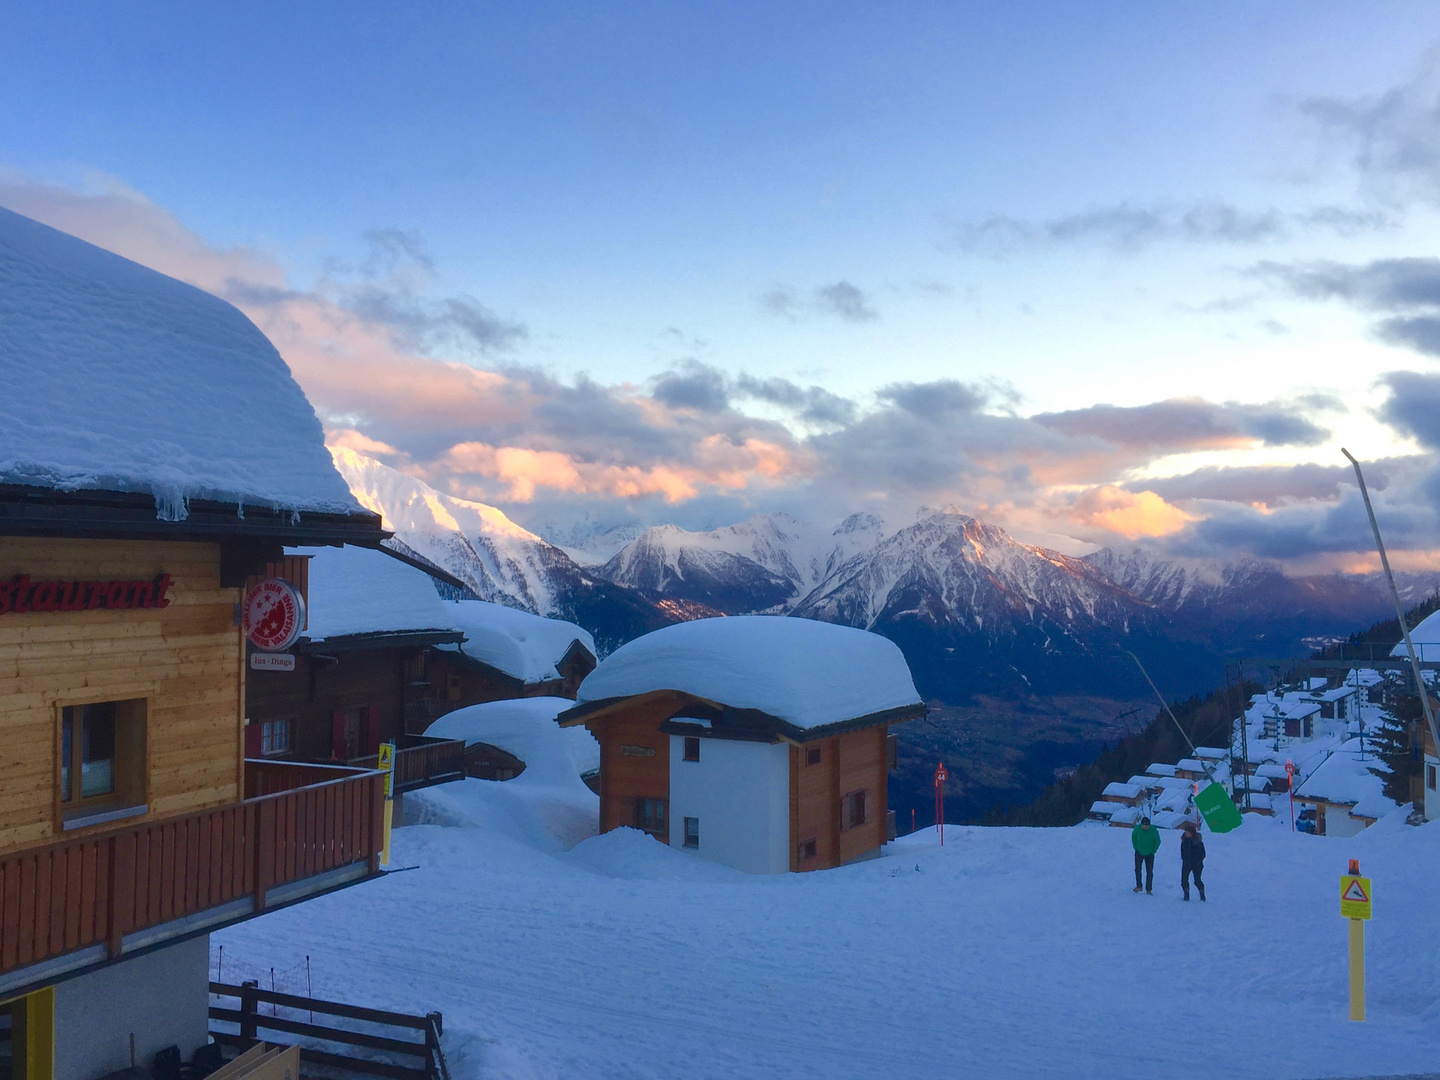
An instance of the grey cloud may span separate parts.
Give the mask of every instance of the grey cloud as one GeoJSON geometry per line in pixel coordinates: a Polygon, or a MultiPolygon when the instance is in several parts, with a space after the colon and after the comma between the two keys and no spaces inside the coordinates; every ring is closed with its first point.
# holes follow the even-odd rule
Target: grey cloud
{"type": "Polygon", "coordinates": [[[768,314],[793,320],[812,315],[836,317],[849,322],[868,322],[878,319],[879,313],[865,292],[847,280],[840,280],[830,285],[819,287],[804,293],[788,286],[782,286],[760,295],[760,307],[768,314]]]}
{"type": "Polygon", "coordinates": [[[1423,445],[1431,449],[1440,448],[1440,375],[1425,373],[1396,371],[1385,375],[1381,381],[1391,394],[1380,410],[1381,418],[1398,430],[1413,437],[1423,445]]]}
{"type": "Polygon", "coordinates": [[[718,370],[695,362],[688,362],[679,370],[666,373],[654,380],[652,394],[656,399],[673,408],[691,408],[706,412],[715,412],[728,408],[730,404],[725,375],[718,370]]]}
{"type": "MultiPolygon", "coordinates": [[[[1373,542],[1365,510],[1356,488],[1350,487],[1334,502],[1306,503],[1267,512],[1234,503],[1205,504],[1206,516],[1175,536],[1166,546],[1176,554],[1230,558],[1243,551],[1263,558],[1294,559],[1310,555],[1373,551],[1373,542]]],[[[1401,497],[1380,501],[1375,509],[1385,531],[1388,548],[1431,548],[1434,543],[1436,516],[1432,506],[1412,498],[1416,493],[1412,488],[1401,497]]]]}
{"type": "Polygon", "coordinates": [[[943,420],[952,419],[978,411],[991,399],[987,388],[954,380],[938,380],[926,383],[909,382],[889,384],[876,392],[877,398],[895,405],[918,418],[928,420],[943,420]]]}
{"type": "Polygon", "coordinates": [[[847,281],[842,280],[831,285],[817,289],[818,304],[822,309],[849,321],[859,322],[876,320],[878,314],[862,291],[847,281]]]}
{"type": "MultiPolygon", "coordinates": [[[[1348,464],[1328,465],[1309,463],[1291,466],[1207,467],[1182,475],[1136,481],[1123,485],[1133,491],[1150,490],[1171,502],[1195,499],[1243,503],[1259,503],[1270,507],[1285,500],[1327,500],[1337,498],[1343,489],[1354,484],[1353,472],[1348,464]]],[[[1393,458],[1365,463],[1367,482],[1373,491],[1384,491],[1398,476],[1417,473],[1424,465],[1423,458],[1393,458]]]]}
{"type": "MultiPolygon", "coordinates": [[[[1296,405],[1275,404],[1214,403],[1196,399],[1175,399],[1134,407],[1124,407],[1102,404],[1081,409],[1033,416],[1035,422],[1073,437],[1092,436],[1117,446],[1142,447],[1158,450],[1173,450],[1222,444],[1238,437],[1254,438],[1268,445],[1315,445],[1327,439],[1329,431],[1313,422],[1296,405]]],[[[1339,402],[1325,399],[1332,409],[1341,407],[1339,402]]],[[[1306,403],[1312,411],[1319,403],[1312,400],[1306,403]]]]}
{"type": "Polygon", "coordinates": [[[781,377],[762,379],[743,374],[735,380],[735,389],[738,394],[789,409],[801,419],[814,424],[842,425],[853,422],[857,412],[855,403],[816,385],[804,387],[781,377]]]}
{"type": "Polygon", "coordinates": [[[1440,356],[1440,259],[1425,257],[1383,259],[1357,265],[1325,261],[1294,265],[1268,262],[1258,264],[1251,273],[1277,281],[1299,297],[1315,300],[1339,299],[1362,311],[1396,313],[1374,323],[1373,330],[1381,340],[1401,345],[1427,355],[1440,356]]]}
{"type": "Polygon", "coordinates": [[[1284,239],[1298,233],[1327,231],[1346,236],[1390,226],[1386,215],[1327,205],[1292,214],[1271,209],[1257,211],[1245,210],[1221,201],[1206,201],[1183,206],[1119,204],[1043,220],[1030,220],[998,215],[960,224],[954,231],[954,239],[962,248],[1003,253],[1020,247],[1092,243],[1122,251],[1133,251],[1165,241],[1238,245],[1251,245],[1284,239]]]}
{"type": "Polygon", "coordinates": [[[1402,201],[1414,198],[1432,202],[1440,200],[1440,64],[1440,53],[1432,51],[1424,67],[1413,79],[1380,95],[1357,98],[1314,97],[1302,102],[1299,110],[1319,124],[1323,135],[1352,151],[1352,161],[1358,172],[1384,194],[1402,201]]]}
{"type": "Polygon", "coordinates": [[[529,336],[524,324],[504,320],[475,300],[456,296],[433,302],[424,300],[405,290],[392,290],[379,285],[368,284],[347,290],[342,301],[343,306],[355,314],[388,327],[406,347],[429,353],[454,349],[468,353],[487,354],[506,349],[529,336]]]}

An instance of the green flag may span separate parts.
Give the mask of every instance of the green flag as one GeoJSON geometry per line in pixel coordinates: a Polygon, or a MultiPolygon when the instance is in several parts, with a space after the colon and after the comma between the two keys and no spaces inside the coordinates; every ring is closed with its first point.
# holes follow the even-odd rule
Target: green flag
{"type": "Polygon", "coordinates": [[[1197,794],[1195,802],[1207,825],[1215,833],[1223,833],[1233,830],[1242,824],[1242,816],[1222,784],[1213,781],[1197,794]]]}

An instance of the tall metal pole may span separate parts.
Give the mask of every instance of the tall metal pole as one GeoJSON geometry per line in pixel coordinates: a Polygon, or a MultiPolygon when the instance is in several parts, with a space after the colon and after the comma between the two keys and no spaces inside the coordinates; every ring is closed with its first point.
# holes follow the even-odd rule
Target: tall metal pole
{"type": "Polygon", "coordinates": [[[1396,613],[1399,625],[1407,651],[1426,722],[1435,746],[1440,747],[1440,733],[1430,703],[1429,695],[1410,634],[1373,508],[1359,463],[1343,446],[1342,453],[1351,463],[1355,472],[1396,613]]]}

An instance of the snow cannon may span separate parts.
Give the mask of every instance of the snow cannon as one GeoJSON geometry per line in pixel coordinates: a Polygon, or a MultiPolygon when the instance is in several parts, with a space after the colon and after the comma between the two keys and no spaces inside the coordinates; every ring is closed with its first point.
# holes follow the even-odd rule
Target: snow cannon
{"type": "Polygon", "coordinates": [[[1195,803],[1210,830],[1215,833],[1223,833],[1231,831],[1242,824],[1242,816],[1222,784],[1213,781],[1196,795],[1195,803]]]}

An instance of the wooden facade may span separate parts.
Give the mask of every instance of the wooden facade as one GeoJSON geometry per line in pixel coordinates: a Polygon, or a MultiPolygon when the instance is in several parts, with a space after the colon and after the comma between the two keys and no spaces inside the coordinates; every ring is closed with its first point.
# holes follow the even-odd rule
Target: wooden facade
{"type": "Polygon", "coordinates": [[[751,710],[734,710],[675,691],[658,691],[629,698],[582,705],[558,717],[562,725],[584,724],[601,745],[599,831],[640,824],[642,814],[636,803],[663,798],[667,803],[664,826],[647,830],[667,844],[675,827],[668,812],[671,761],[669,736],[680,733],[703,741],[717,737],[789,745],[789,842],[791,871],[827,870],[875,852],[887,841],[888,768],[888,723],[923,713],[924,706],[836,724],[811,734],[751,710]]]}
{"type": "Polygon", "coordinates": [[[244,777],[240,721],[245,682],[244,656],[233,613],[239,590],[220,586],[220,544],[108,539],[15,537],[0,539],[0,581],[27,574],[33,581],[151,580],[167,573],[172,579],[165,608],[11,613],[0,617],[0,730],[5,748],[5,782],[0,787],[0,854],[78,834],[65,829],[60,795],[62,716],[64,708],[102,702],[144,702],[143,739],[130,749],[139,788],[125,801],[155,816],[198,810],[239,800],[244,777]]]}

